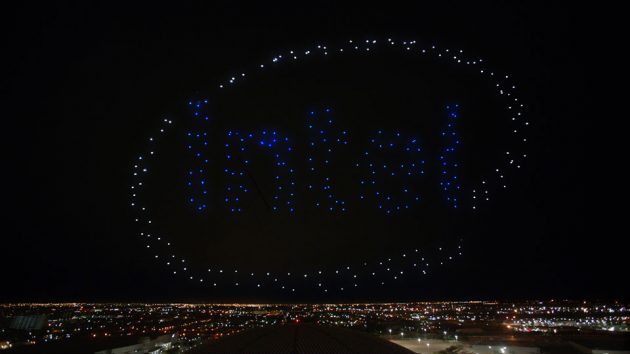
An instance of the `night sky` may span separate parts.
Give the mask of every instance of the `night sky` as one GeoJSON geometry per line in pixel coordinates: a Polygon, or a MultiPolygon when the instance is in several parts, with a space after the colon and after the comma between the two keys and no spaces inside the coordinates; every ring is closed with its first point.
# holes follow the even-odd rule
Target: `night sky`
{"type": "MultiPolygon", "coordinates": [[[[596,35],[583,30],[585,11],[560,7],[511,6],[495,3],[478,6],[460,4],[356,7],[325,4],[297,7],[243,7],[197,3],[187,6],[26,5],[3,11],[2,30],[6,73],[1,88],[5,158],[0,301],[110,301],[296,301],[557,298],[627,298],[627,283],[619,279],[624,269],[622,234],[595,214],[604,202],[595,197],[598,140],[593,129],[603,122],[595,106],[597,88],[590,49],[596,35]],[[337,156],[342,163],[332,172],[342,186],[351,185],[355,176],[346,169],[376,129],[397,129],[420,136],[429,161],[439,154],[439,139],[434,138],[444,120],[444,104],[461,103],[462,179],[474,181],[497,160],[504,130],[494,103],[473,78],[445,68],[389,54],[358,63],[352,59],[290,66],[270,76],[253,77],[233,94],[216,97],[216,86],[238,70],[269,58],[277,51],[317,44],[390,37],[411,39],[464,50],[468,54],[481,57],[498,72],[509,72],[517,84],[530,122],[528,158],[519,173],[509,176],[509,190],[498,193],[476,214],[467,209],[448,212],[434,186],[438,177],[429,172],[423,188],[428,199],[409,214],[388,218],[357,202],[346,216],[332,216],[306,208],[307,200],[297,200],[301,211],[295,216],[272,216],[265,195],[270,195],[270,175],[261,164],[250,171],[260,186],[247,211],[236,217],[222,209],[221,195],[225,180],[212,177],[212,213],[195,213],[186,202],[185,173],[192,161],[186,157],[184,133],[191,128],[189,100],[217,97],[211,115],[224,117],[217,124],[215,158],[224,155],[225,131],[279,128],[297,142],[308,140],[302,129],[310,111],[332,107],[335,123],[351,132],[354,150],[337,156]],[[324,295],[310,292],[293,295],[280,292],[229,287],[210,288],[175,275],[155,261],[138,234],[128,196],[133,162],[164,116],[179,123],[161,147],[165,153],[148,188],[164,233],[175,235],[193,264],[209,257],[229,268],[271,269],[284,272],[369,259],[410,246],[455,246],[462,235],[465,255],[423,277],[410,278],[385,288],[369,283],[357,291],[324,295]],[[237,255],[228,251],[247,244],[237,255]]],[[[343,188],[348,195],[360,195],[358,187],[343,188]]],[[[219,176],[224,166],[218,162],[213,173],[219,176]]],[[[296,169],[306,171],[305,163],[296,163],[296,169]]]]}

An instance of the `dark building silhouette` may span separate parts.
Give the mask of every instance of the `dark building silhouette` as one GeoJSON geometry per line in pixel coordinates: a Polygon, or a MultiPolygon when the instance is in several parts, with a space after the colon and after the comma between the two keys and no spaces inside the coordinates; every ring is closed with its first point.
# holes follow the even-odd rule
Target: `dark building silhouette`
{"type": "Polygon", "coordinates": [[[196,348],[190,352],[195,354],[216,353],[289,353],[293,354],[304,353],[377,353],[383,354],[392,353],[398,353],[405,354],[413,352],[398,345],[370,334],[344,328],[319,326],[311,324],[296,324],[292,325],[279,326],[248,330],[235,335],[223,338],[218,341],[207,343],[196,348]]]}

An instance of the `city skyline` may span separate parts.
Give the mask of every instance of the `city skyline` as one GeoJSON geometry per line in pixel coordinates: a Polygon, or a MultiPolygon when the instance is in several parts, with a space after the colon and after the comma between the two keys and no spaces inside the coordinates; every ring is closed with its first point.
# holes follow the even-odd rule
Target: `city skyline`
{"type": "MultiPolygon", "coordinates": [[[[304,335],[311,336],[311,328],[346,328],[366,332],[417,352],[426,352],[428,346],[440,351],[453,346],[469,350],[486,353],[538,352],[544,351],[572,352],[576,346],[591,348],[603,348],[614,351],[626,349],[629,317],[627,304],[616,302],[599,302],[556,300],[543,301],[530,300],[514,302],[491,301],[425,302],[381,304],[145,304],[112,303],[108,304],[74,303],[62,304],[0,304],[0,313],[14,318],[6,324],[0,343],[21,343],[14,351],[40,348],[40,352],[65,352],[88,351],[97,352],[105,348],[126,347],[130,350],[164,345],[164,350],[204,351],[208,343],[242,342],[251,333],[279,335],[280,331],[301,328],[304,335]],[[147,342],[138,342],[138,338],[152,338],[147,342]]],[[[327,333],[347,340],[357,332],[339,332],[335,331],[327,333]]]]}
{"type": "Polygon", "coordinates": [[[352,4],[331,1],[251,4],[195,1],[142,4],[17,2],[0,10],[3,72],[0,88],[3,133],[3,207],[0,240],[0,353],[191,354],[223,353],[630,354],[630,304],[624,210],[623,135],[624,101],[612,84],[621,77],[616,63],[623,46],[613,8],[599,4],[479,2],[395,2],[352,4]]]}

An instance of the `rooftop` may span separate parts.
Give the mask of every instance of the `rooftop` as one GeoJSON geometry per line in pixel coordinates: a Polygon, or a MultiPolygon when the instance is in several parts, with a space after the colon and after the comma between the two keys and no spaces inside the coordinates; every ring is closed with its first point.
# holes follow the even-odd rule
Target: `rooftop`
{"type": "Polygon", "coordinates": [[[319,326],[312,324],[297,324],[291,325],[268,327],[249,330],[198,347],[192,353],[196,354],[209,353],[312,353],[396,353],[407,354],[413,352],[400,346],[370,334],[344,328],[319,326]]]}

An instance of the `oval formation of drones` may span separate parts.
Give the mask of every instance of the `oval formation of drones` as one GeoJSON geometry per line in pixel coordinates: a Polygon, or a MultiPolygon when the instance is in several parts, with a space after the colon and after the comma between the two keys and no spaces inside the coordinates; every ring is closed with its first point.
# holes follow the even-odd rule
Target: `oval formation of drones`
{"type": "MultiPolygon", "coordinates": [[[[159,220],[153,220],[149,208],[143,196],[145,179],[158,159],[157,152],[161,137],[168,133],[173,123],[173,119],[165,118],[154,134],[148,138],[145,150],[135,158],[133,165],[130,203],[136,214],[134,220],[139,227],[138,235],[143,239],[148,250],[161,249],[152,256],[175,276],[182,276],[210,287],[236,287],[271,288],[288,292],[305,291],[340,292],[366,284],[386,286],[410,274],[427,274],[430,268],[446,264],[462,254],[462,241],[451,249],[440,248],[430,251],[412,248],[380,259],[304,272],[283,272],[251,271],[215,264],[203,269],[192,269],[185,258],[173,252],[175,240],[159,233],[159,220]]],[[[374,55],[381,50],[393,50],[431,58],[470,70],[490,82],[503,103],[506,119],[510,121],[510,137],[523,148],[503,151],[498,165],[466,192],[461,187],[458,179],[456,153],[459,142],[456,123],[459,107],[454,104],[446,107],[442,149],[439,157],[440,189],[448,205],[453,208],[469,207],[474,211],[483,203],[488,201],[492,190],[507,187],[505,179],[507,171],[520,169],[522,162],[526,157],[526,129],[530,124],[524,117],[523,104],[516,95],[516,86],[510,83],[510,75],[500,75],[486,68],[483,59],[465,57],[463,51],[422,45],[414,40],[399,41],[391,39],[383,40],[372,39],[359,41],[349,40],[335,47],[321,44],[306,49],[284,51],[255,66],[252,70],[273,73],[274,68],[290,61],[294,62],[307,57],[332,57],[352,53],[374,55]]],[[[225,144],[227,164],[224,170],[227,178],[225,207],[232,212],[242,212],[241,202],[251,188],[244,177],[243,164],[249,162],[247,158],[236,163],[230,161],[236,152],[260,148],[273,158],[273,172],[276,180],[275,193],[269,207],[276,211],[294,212],[295,180],[292,176],[293,170],[279,151],[290,152],[292,148],[289,138],[275,131],[240,132],[228,131],[225,144]]],[[[421,147],[414,137],[402,136],[398,133],[381,131],[376,133],[368,143],[371,149],[364,152],[394,148],[409,152],[409,158],[394,165],[378,164],[367,156],[356,162],[371,171],[369,175],[359,181],[365,188],[357,198],[372,198],[375,206],[387,214],[408,209],[420,198],[412,183],[401,186],[397,192],[407,197],[400,199],[379,188],[379,181],[389,174],[400,174],[412,177],[422,175],[426,167],[420,155],[421,147]]],[[[306,155],[308,172],[314,177],[306,188],[323,192],[324,198],[313,197],[312,203],[327,210],[343,212],[347,210],[346,201],[337,195],[331,182],[332,176],[318,170],[325,167],[333,150],[348,143],[347,132],[335,130],[330,107],[318,112],[309,112],[312,117],[304,123],[314,132],[309,142],[314,149],[306,155]]],[[[187,148],[193,155],[195,165],[188,170],[189,201],[197,211],[206,211],[208,205],[207,174],[209,158],[202,150],[208,146],[207,133],[199,124],[200,130],[187,132],[187,148]]],[[[193,118],[202,124],[210,120],[204,109],[209,103],[208,98],[188,102],[193,118]]],[[[217,90],[236,89],[241,82],[249,77],[246,71],[231,76],[216,86],[217,90]]]]}

